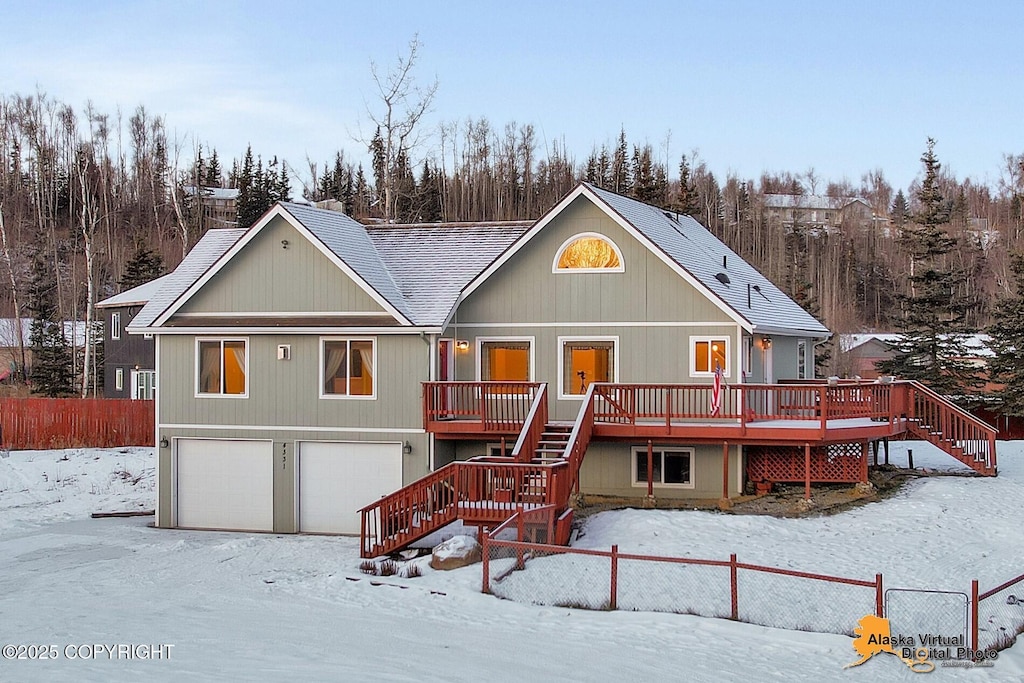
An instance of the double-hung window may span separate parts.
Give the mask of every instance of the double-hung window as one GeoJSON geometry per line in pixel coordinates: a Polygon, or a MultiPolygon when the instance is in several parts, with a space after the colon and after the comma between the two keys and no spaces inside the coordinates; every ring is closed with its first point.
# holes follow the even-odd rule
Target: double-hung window
{"type": "Polygon", "coordinates": [[[111,340],[121,340],[121,319],[120,312],[114,312],[111,314],[110,337],[111,340]]]}
{"type": "Polygon", "coordinates": [[[247,397],[248,343],[247,339],[197,339],[197,395],[206,396],[221,395],[243,397],[247,397]]]}
{"type": "Polygon", "coordinates": [[[352,398],[371,399],[375,397],[377,363],[375,349],[375,340],[371,338],[326,338],[321,340],[321,398],[352,398]]]}

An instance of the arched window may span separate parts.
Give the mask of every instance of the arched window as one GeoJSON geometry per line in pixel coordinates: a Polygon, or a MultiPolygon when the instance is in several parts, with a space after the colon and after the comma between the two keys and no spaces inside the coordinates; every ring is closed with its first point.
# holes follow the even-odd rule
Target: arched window
{"type": "Polygon", "coordinates": [[[573,236],[564,242],[557,252],[553,264],[553,272],[624,272],[624,263],[620,250],[611,240],[604,236],[596,233],[582,233],[573,236]]]}

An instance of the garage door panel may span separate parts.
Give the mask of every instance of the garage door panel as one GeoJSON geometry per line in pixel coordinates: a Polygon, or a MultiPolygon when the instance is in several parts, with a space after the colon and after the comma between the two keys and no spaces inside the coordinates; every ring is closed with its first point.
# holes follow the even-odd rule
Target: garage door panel
{"type": "Polygon", "coordinates": [[[198,439],[177,439],[176,443],[177,523],[179,527],[264,531],[273,531],[273,482],[272,459],[273,449],[271,441],[198,439]]]}
{"type": "Polygon", "coordinates": [[[356,510],[400,488],[402,483],[401,464],[402,459],[401,444],[393,443],[339,442],[301,442],[299,452],[299,529],[304,532],[357,534],[360,530],[360,518],[356,510]]]}

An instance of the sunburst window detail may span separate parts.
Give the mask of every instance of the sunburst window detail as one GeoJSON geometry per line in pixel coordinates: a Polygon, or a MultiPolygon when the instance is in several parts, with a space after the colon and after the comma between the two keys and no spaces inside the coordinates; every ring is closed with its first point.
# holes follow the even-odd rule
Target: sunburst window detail
{"type": "Polygon", "coordinates": [[[623,272],[624,268],[622,255],[617,246],[605,236],[594,233],[584,233],[573,236],[564,242],[556,253],[552,271],[559,272],[573,271],[578,272],[623,272]]]}

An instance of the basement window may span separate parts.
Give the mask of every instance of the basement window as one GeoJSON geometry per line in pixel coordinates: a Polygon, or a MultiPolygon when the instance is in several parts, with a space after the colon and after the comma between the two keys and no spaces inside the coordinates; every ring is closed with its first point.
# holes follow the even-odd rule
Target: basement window
{"type": "MultiPolygon", "coordinates": [[[[657,486],[681,488],[694,488],[692,472],[693,454],[693,449],[663,448],[656,447],[653,451],[653,470],[652,483],[657,486]]],[[[632,486],[637,487],[646,487],[648,479],[648,466],[647,449],[644,445],[632,448],[632,486]]]]}

